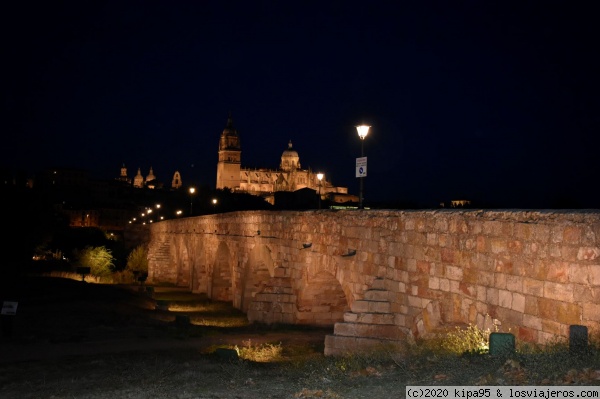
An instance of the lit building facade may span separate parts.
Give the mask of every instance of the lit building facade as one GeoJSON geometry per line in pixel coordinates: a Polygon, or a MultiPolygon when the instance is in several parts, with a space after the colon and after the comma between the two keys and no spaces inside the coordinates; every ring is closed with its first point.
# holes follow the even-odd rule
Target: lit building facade
{"type": "Polygon", "coordinates": [[[233,191],[243,192],[264,197],[269,203],[274,204],[274,193],[278,191],[291,192],[307,188],[312,189],[323,197],[337,203],[354,202],[358,200],[357,196],[349,195],[347,187],[335,187],[325,175],[319,182],[316,172],[310,169],[302,169],[298,152],[294,149],[291,140],[281,156],[280,164],[278,169],[257,168],[246,168],[241,165],[241,147],[239,134],[233,125],[233,121],[230,114],[226,126],[221,134],[219,142],[216,185],[217,189],[229,189],[233,191]]]}

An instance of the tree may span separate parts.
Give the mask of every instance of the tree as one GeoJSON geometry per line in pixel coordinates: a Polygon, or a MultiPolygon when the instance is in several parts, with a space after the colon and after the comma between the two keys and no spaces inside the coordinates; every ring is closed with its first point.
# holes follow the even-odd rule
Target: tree
{"type": "Polygon", "coordinates": [[[80,267],[90,267],[91,275],[98,277],[106,277],[112,274],[114,266],[114,258],[111,251],[104,246],[96,247],[87,246],[82,250],[77,250],[75,253],[76,261],[76,265],[80,267]]]}
{"type": "Polygon", "coordinates": [[[139,245],[131,251],[131,252],[128,256],[127,261],[126,270],[130,271],[135,274],[142,275],[147,275],[148,271],[148,255],[145,246],[139,245]]]}

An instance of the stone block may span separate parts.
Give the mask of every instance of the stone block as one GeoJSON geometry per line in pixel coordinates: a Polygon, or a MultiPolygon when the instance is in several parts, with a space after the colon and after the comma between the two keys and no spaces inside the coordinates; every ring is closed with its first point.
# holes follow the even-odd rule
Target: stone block
{"type": "Polygon", "coordinates": [[[369,302],[369,312],[382,313],[389,313],[390,311],[391,306],[389,302],[373,301],[369,302]]]}
{"type": "Polygon", "coordinates": [[[455,258],[455,254],[453,249],[448,248],[442,248],[441,253],[441,261],[445,263],[454,263],[455,258]]]}
{"type": "Polygon", "coordinates": [[[544,281],[544,298],[554,299],[558,301],[573,302],[573,290],[569,285],[565,284],[556,283],[548,281],[544,281]]]}
{"type": "Polygon", "coordinates": [[[576,263],[571,263],[567,266],[568,272],[567,271],[569,283],[582,284],[590,284],[590,270],[588,265],[584,265],[576,263]]]}
{"type": "Polygon", "coordinates": [[[477,300],[483,302],[486,300],[487,292],[487,288],[483,286],[477,286],[476,289],[476,296],[477,300]]]}
{"type": "Polygon", "coordinates": [[[456,294],[457,294],[461,293],[460,286],[460,282],[456,280],[449,280],[450,288],[450,292],[456,294]]]}
{"type": "Polygon", "coordinates": [[[477,284],[482,285],[486,287],[493,287],[495,279],[494,278],[494,273],[481,270],[475,270],[475,273],[477,273],[477,284]]]}
{"type": "Polygon", "coordinates": [[[282,313],[293,313],[295,310],[295,304],[291,303],[282,303],[280,304],[282,313]]]}
{"type": "Polygon", "coordinates": [[[548,268],[550,263],[547,259],[543,258],[536,258],[534,260],[529,268],[525,270],[525,276],[537,280],[544,281],[546,278],[548,268]]]}
{"type": "Polygon", "coordinates": [[[523,325],[531,329],[538,330],[542,330],[542,321],[539,317],[532,315],[524,314],[523,317],[523,325]]]}
{"type": "Polygon", "coordinates": [[[506,289],[510,291],[515,292],[522,293],[523,291],[523,279],[521,276],[511,275],[507,275],[506,280],[506,289]]]}
{"type": "Polygon", "coordinates": [[[523,313],[525,309],[525,296],[519,293],[512,293],[512,298],[511,309],[516,311],[519,312],[523,313]]]}
{"type": "Polygon", "coordinates": [[[515,254],[521,254],[523,250],[523,244],[521,241],[517,240],[509,240],[507,244],[509,252],[515,254]]]}
{"type": "Polygon", "coordinates": [[[525,277],[523,279],[523,292],[526,294],[538,297],[543,297],[544,282],[536,279],[525,277]]]}
{"type": "Polygon", "coordinates": [[[559,303],[559,301],[551,299],[543,298],[538,298],[537,302],[538,308],[538,314],[541,318],[549,320],[556,320],[557,314],[557,310],[559,303]]]}
{"type": "Polygon", "coordinates": [[[429,275],[430,273],[431,263],[426,261],[421,260],[417,260],[416,264],[416,268],[415,272],[417,272],[419,276],[420,275],[429,275]]]}
{"type": "Polygon", "coordinates": [[[451,280],[455,280],[459,281],[463,279],[463,272],[462,268],[450,265],[448,265],[447,264],[445,273],[447,278],[451,280]]]}
{"type": "Polygon", "coordinates": [[[488,246],[488,242],[485,237],[480,235],[480,236],[477,237],[476,244],[477,252],[486,252],[488,246]]]}
{"type": "Polygon", "coordinates": [[[440,279],[437,277],[430,277],[428,283],[428,287],[431,289],[435,290],[439,290],[440,286],[440,279]]]}
{"type": "Polygon", "coordinates": [[[488,288],[486,291],[486,298],[487,302],[491,305],[499,305],[499,290],[495,288],[488,288]]]}
{"type": "Polygon", "coordinates": [[[520,341],[532,343],[537,342],[538,333],[539,331],[537,330],[525,327],[518,327],[517,337],[520,341]]]}
{"type": "Polygon", "coordinates": [[[560,323],[565,324],[576,324],[580,322],[582,314],[582,309],[578,304],[561,302],[558,307],[557,312],[557,316],[556,320],[560,323]]]}
{"type": "Polygon", "coordinates": [[[349,323],[354,323],[358,321],[358,314],[357,314],[353,312],[345,312],[344,315],[344,322],[349,323]]]}
{"type": "Polygon", "coordinates": [[[563,237],[562,237],[564,242],[570,244],[576,244],[580,243],[582,236],[582,230],[580,227],[572,226],[566,226],[563,231],[563,237]]]}
{"type": "Polygon", "coordinates": [[[441,278],[440,281],[440,291],[446,292],[450,292],[450,280],[446,278],[441,278]]]}
{"type": "Polygon", "coordinates": [[[458,282],[459,286],[459,292],[470,297],[475,297],[476,295],[477,290],[475,286],[461,282],[458,282]]]}
{"type": "Polygon", "coordinates": [[[582,247],[578,249],[577,259],[580,260],[594,260],[600,257],[600,248],[598,247],[582,247]]]}
{"type": "Polygon", "coordinates": [[[439,246],[443,248],[449,247],[453,246],[454,242],[454,240],[456,236],[448,234],[440,234],[438,240],[439,246]]]}
{"type": "Polygon", "coordinates": [[[510,309],[512,308],[512,294],[510,291],[504,290],[500,290],[498,291],[499,295],[499,306],[510,309]]]}
{"type": "Polygon", "coordinates": [[[566,332],[567,330],[566,325],[560,323],[553,320],[542,319],[542,331],[546,333],[550,334],[555,337],[560,336],[566,336],[566,332]]]}
{"type": "Polygon", "coordinates": [[[422,307],[422,298],[415,296],[410,295],[406,298],[408,298],[408,305],[412,307],[415,307],[421,309],[422,307]]]}
{"type": "Polygon", "coordinates": [[[529,239],[531,235],[531,226],[528,224],[520,223],[516,223],[515,226],[514,232],[516,237],[523,240],[529,240],[529,239]]]}
{"type": "Polygon", "coordinates": [[[281,278],[286,277],[286,269],[282,267],[276,267],[274,270],[274,277],[277,278],[281,278]]]}
{"type": "MultiPolygon", "coordinates": [[[[584,285],[576,284],[572,284],[573,290],[573,294],[574,302],[578,302],[584,304],[591,303],[595,302],[595,298],[600,297],[595,294],[594,289],[588,286],[584,285]]],[[[600,295],[600,286],[596,291],[598,291],[598,295],[600,295]]]]}
{"type": "Polygon", "coordinates": [[[357,321],[361,323],[374,324],[394,324],[394,314],[390,313],[366,313],[359,316],[357,321]]]}
{"type": "Polygon", "coordinates": [[[582,306],[582,316],[583,320],[590,320],[598,322],[600,322],[600,304],[598,303],[584,303],[582,306]]]}
{"type": "Polygon", "coordinates": [[[594,265],[589,265],[589,279],[590,283],[594,286],[600,287],[600,264],[596,264],[594,265]]]}
{"type": "Polygon", "coordinates": [[[349,336],[353,337],[359,335],[358,333],[357,335],[357,328],[358,324],[356,323],[343,323],[339,322],[334,324],[334,335],[339,336],[349,336]]]}
{"type": "MultiPolygon", "coordinates": [[[[381,278],[377,278],[373,280],[371,288],[375,290],[386,290],[386,280],[381,278]]],[[[396,259],[394,256],[393,259],[396,259]]]]}
{"type": "Polygon", "coordinates": [[[546,274],[544,280],[551,282],[564,284],[568,283],[569,275],[568,276],[569,268],[569,263],[567,262],[557,260],[548,264],[548,266],[546,269],[546,274]]]}
{"type": "Polygon", "coordinates": [[[352,311],[356,313],[361,313],[368,312],[370,311],[369,307],[370,301],[362,300],[356,300],[352,305],[352,311]]]}
{"type": "Polygon", "coordinates": [[[406,324],[406,316],[403,314],[394,314],[394,319],[393,324],[398,325],[396,326],[408,327],[406,324]]]}
{"type": "Polygon", "coordinates": [[[504,274],[499,272],[494,274],[494,287],[500,289],[506,289],[506,274],[504,274]]]}
{"type": "Polygon", "coordinates": [[[299,321],[303,321],[314,320],[314,313],[312,312],[297,312],[296,315],[296,319],[299,321]]]}
{"type": "Polygon", "coordinates": [[[503,327],[515,327],[523,325],[523,313],[517,312],[513,310],[500,307],[496,308],[496,318],[501,321],[503,327]]]}
{"type": "Polygon", "coordinates": [[[356,348],[356,338],[352,337],[343,337],[331,335],[327,335],[325,338],[324,356],[341,356],[346,355],[349,353],[354,353],[353,348],[356,348]]]}
{"type": "Polygon", "coordinates": [[[365,292],[365,300],[382,301],[388,301],[390,296],[388,291],[371,289],[365,292]]]}
{"type": "Polygon", "coordinates": [[[491,252],[497,254],[499,254],[507,252],[507,243],[505,239],[495,238],[494,237],[491,241],[491,252]]]}
{"type": "Polygon", "coordinates": [[[540,224],[533,224],[532,227],[533,233],[533,237],[536,241],[541,242],[548,242],[550,239],[551,234],[551,230],[549,226],[548,225],[540,224]]]}
{"type": "Polygon", "coordinates": [[[437,262],[435,263],[431,263],[430,274],[428,275],[441,278],[445,276],[445,265],[441,263],[437,262]]]}

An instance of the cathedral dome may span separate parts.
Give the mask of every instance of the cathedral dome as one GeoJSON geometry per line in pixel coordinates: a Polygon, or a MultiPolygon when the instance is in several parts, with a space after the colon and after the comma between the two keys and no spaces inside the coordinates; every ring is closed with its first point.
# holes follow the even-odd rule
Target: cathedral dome
{"type": "Polygon", "coordinates": [[[282,157],[291,158],[298,158],[299,156],[297,152],[292,148],[292,144],[291,139],[288,144],[288,148],[283,152],[282,157]]]}
{"type": "Polygon", "coordinates": [[[288,144],[288,148],[284,151],[281,157],[281,162],[280,169],[287,171],[293,169],[297,169],[301,168],[299,160],[299,156],[297,152],[293,149],[291,139],[288,144]]]}

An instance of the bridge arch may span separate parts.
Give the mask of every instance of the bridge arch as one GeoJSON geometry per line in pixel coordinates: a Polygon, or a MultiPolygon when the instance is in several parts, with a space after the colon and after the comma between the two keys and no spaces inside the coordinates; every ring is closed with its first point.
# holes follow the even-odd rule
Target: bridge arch
{"type": "Polygon", "coordinates": [[[247,312],[250,305],[254,299],[257,293],[262,292],[265,288],[268,282],[274,275],[274,263],[272,257],[271,250],[265,244],[258,244],[250,251],[247,262],[243,266],[239,283],[241,290],[241,298],[239,307],[242,311],[247,312]]]}
{"type": "Polygon", "coordinates": [[[174,264],[174,271],[176,275],[175,280],[175,284],[179,286],[188,286],[189,281],[186,277],[190,270],[191,258],[187,242],[183,236],[178,236],[170,242],[169,251],[172,261],[174,264]]]}
{"type": "Polygon", "coordinates": [[[190,288],[193,293],[206,293],[209,291],[208,286],[208,279],[206,278],[208,271],[206,256],[206,241],[202,239],[197,239],[192,242],[193,251],[194,255],[190,273],[190,288]]]}
{"type": "Polygon", "coordinates": [[[233,301],[233,272],[235,257],[231,256],[229,245],[224,241],[219,242],[211,272],[209,276],[210,282],[209,290],[208,294],[211,299],[221,301],[233,301]]]}
{"type": "Polygon", "coordinates": [[[307,273],[302,285],[298,291],[296,306],[296,319],[298,324],[305,324],[321,326],[332,326],[337,322],[343,320],[343,315],[349,308],[345,293],[337,279],[329,271],[320,271],[310,275],[307,273]]]}

